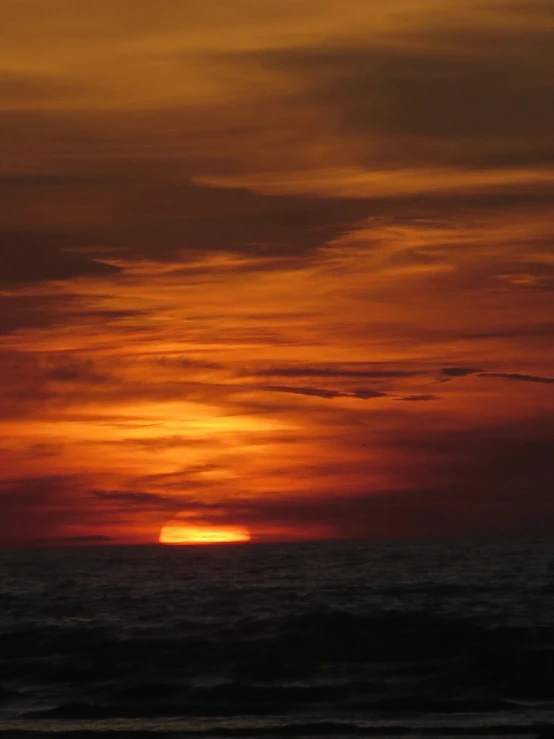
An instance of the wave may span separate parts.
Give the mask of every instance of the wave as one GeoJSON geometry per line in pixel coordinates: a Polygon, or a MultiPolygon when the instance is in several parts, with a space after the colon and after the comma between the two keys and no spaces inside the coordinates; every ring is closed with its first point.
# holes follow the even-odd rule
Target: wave
{"type": "Polygon", "coordinates": [[[337,608],[295,614],[243,617],[221,623],[181,620],[170,627],[159,623],[139,627],[123,623],[111,629],[98,623],[40,626],[30,626],[0,633],[0,667],[6,691],[0,694],[0,703],[18,699],[12,688],[56,685],[63,687],[64,705],[98,703],[132,708],[138,703],[147,716],[155,703],[168,711],[176,706],[192,706],[191,711],[210,704],[223,715],[239,706],[261,715],[279,710],[288,712],[303,705],[328,702],[374,710],[433,710],[437,703],[445,710],[496,710],[497,701],[554,700],[554,629],[486,624],[477,620],[417,611],[384,610],[362,615],[337,608]],[[102,686],[103,694],[94,694],[94,686],[102,686]],[[200,687],[198,677],[205,681],[211,687],[200,687]]]}
{"type": "MultiPolygon", "coordinates": [[[[246,715],[255,716],[285,715],[295,711],[305,711],[308,705],[315,707],[316,703],[308,701],[306,696],[295,693],[293,698],[286,689],[281,691],[284,695],[259,695],[256,690],[232,687],[232,692],[226,691],[226,698],[219,692],[216,700],[205,699],[201,702],[194,702],[194,695],[185,700],[168,703],[149,701],[138,703],[108,703],[100,704],[74,701],[45,709],[25,713],[24,718],[33,719],[95,720],[116,718],[135,719],[189,717],[234,717],[246,715]]],[[[380,701],[350,702],[342,704],[329,692],[322,704],[329,706],[327,701],[332,695],[335,714],[358,712],[362,707],[366,714],[377,716],[390,713],[397,717],[403,714],[415,714],[484,713],[505,712],[524,707],[514,702],[491,699],[432,700],[419,698],[398,698],[380,701]]],[[[315,701],[314,689],[307,688],[305,692],[315,701]]],[[[320,691],[315,691],[318,702],[324,697],[320,691]]]]}
{"type": "MultiPolygon", "coordinates": [[[[316,736],[342,736],[346,735],[359,736],[402,736],[410,733],[419,736],[489,736],[536,735],[538,730],[535,724],[510,724],[502,723],[477,726],[445,725],[438,726],[380,725],[359,724],[347,722],[324,721],[263,726],[226,727],[218,726],[202,729],[189,730],[177,727],[172,732],[158,728],[150,730],[94,729],[93,728],[63,731],[62,735],[68,739],[153,739],[175,739],[175,737],[209,737],[213,736],[226,737],[293,737],[316,736]]],[[[30,730],[22,729],[0,729],[0,739],[34,739],[52,737],[52,731],[35,729],[30,730]]]]}
{"type": "MultiPolygon", "coordinates": [[[[185,659],[200,662],[224,660],[248,661],[257,656],[307,662],[327,660],[337,661],[428,659],[466,653],[468,648],[505,647],[518,643],[523,644],[538,633],[520,627],[508,626],[492,628],[474,620],[423,612],[384,611],[363,615],[331,609],[324,611],[278,617],[228,619],[220,624],[206,623],[203,628],[197,623],[188,622],[168,625],[152,624],[140,628],[126,623],[112,629],[100,624],[74,625],[32,626],[0,634],[0,652],[4,658],[30,659],[53,656],[95,656],[101,653],[115,661],[139,657],[155,662],[185,659]]],[[[554,628],[541,631],[541,639],[554,645],[554,628]]]]}
{"type": "Polygon", "coordinates": [[[68,718],[189,716],[290,715],[314,706],[377,713],[441,713],[470,712],[490,713],[514,708],[522,700],[554,701],[554,629],[501,625],[478,620],[422,611],[383,610],[363,613],[327,608],[302,613],[249,615],[218,621],[180,618],[171,624],[118,622],[111,628],[99,621],[42,626],[29,625],[0,633],[0,667],[6,691],[0,691],[0,704],[5,705],[19,701],[18,689],[37,695],[35,718],[68,718]],[[39,691],[55,685],[58,706],[44,705],[39,691]]]}

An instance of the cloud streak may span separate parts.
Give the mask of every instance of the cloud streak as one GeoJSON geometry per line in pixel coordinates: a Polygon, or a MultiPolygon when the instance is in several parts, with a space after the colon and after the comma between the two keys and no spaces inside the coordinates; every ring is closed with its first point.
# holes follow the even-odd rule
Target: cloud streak
{"type": "Polygon", "coordinates": [[[554,378],[526,374],[493,372],[486,372],[484,373],[479,373],[479,377],[511,380],[521,382],[527,382],[543,384],[554,384],[554,378]]]}

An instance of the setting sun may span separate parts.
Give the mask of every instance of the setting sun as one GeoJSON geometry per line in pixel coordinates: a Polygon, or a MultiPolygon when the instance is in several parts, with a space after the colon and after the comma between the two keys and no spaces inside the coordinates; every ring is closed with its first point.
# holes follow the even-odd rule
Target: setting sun
{"type": "Polygon", "coordinates": [[[182,545],[232,543],[250,542],[251,538],[250,533],[246,527],[240,526],[195,524],[189,524],[178,521],[170,521],[161,529],[159,539],[161,544],[182,545]]]}

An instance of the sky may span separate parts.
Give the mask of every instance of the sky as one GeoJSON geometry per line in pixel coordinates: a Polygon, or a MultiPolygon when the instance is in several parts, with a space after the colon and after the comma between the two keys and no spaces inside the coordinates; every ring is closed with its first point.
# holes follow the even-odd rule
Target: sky
{"type": "Polygon", "coordinates": [[[383,539],[476,536],[554,535],[554,77],[554,11],[550,0],[175,0],[2,0],[0,13],[0,547],[155,542],[167,521],[247,528],[255,541],[343,538],[383,539]]]}

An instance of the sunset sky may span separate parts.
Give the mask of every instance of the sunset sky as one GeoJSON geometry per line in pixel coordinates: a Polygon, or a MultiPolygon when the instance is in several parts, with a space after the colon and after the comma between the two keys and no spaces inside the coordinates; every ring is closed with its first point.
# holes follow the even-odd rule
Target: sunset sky
{"type": "Polygon", "coordinates": [[[549,0],[4,0],[0,7],[0,546],[155,542],[167,521],[245,527],[255,540],[554,534],[554,8],[549,0]]]}

